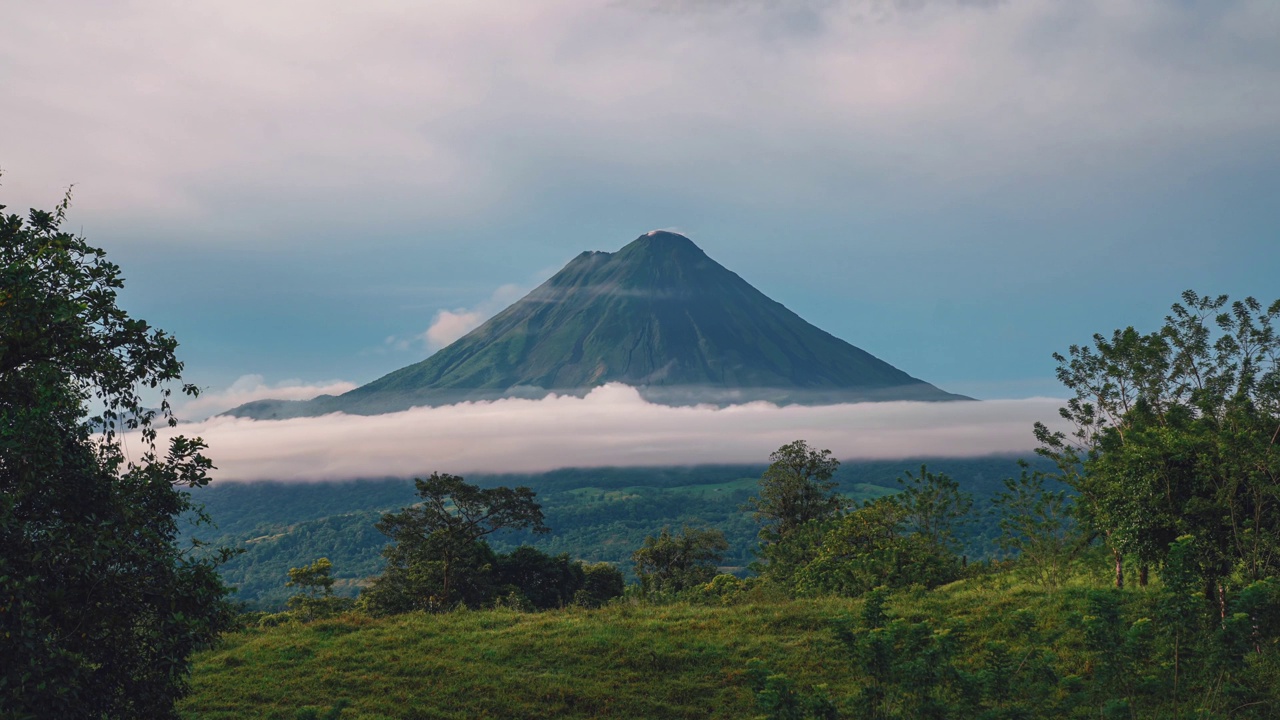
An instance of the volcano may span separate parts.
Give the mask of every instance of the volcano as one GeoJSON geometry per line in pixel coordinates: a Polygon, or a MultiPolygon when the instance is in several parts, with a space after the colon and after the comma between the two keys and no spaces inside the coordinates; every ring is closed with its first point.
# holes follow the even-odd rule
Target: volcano
{"type": "Polygon", "coordinates": [[[941,390],[812,325],[713,260],[684,235],[653,230],[614,252],[583,252],[532,292],[460,339],[423,360],[339,396],[321,396],[309,401],[262,400],[241,406],[228,414],[266,419],[337,413],[378,414],[419,406],[514,397],[539,398],[551,393],[584,395],[594,387],[613,382],[635,386],[648,401],[676,405],[707,403],[722,405],[761,400],[782,404],[821,404],[892,400],[943,401],[970,399],[941,390]]]}

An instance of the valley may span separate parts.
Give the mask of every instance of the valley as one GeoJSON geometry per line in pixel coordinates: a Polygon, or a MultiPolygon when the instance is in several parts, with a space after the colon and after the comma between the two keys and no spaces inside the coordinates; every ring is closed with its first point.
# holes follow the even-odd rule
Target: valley
{"type": "MultiPolygon", "coordinates": [[[[764,465],[679,467],[571,469],[529,475],[475,475],[468,479],[482,486],[524,485],[534,489],[546,514],[551,534],[503,533],[493,539],[494,548],[506,551],[525,543],[551,554],[565,553],[583,561],[616,563],[630,575],[630,555],[645,539],[665,526],[709,527],[723,531],[731,546],[724,559],[725,570],[742,574],[753,559],[758,526],[743,505],[757,492],[764,465]]],[[[216,526],[187,527],[187,533],[212,544],[245,550],[220,568],[223,576],[237,591],[235,599],[255,610],[280,610],[291,591],[285,587],[288,570],[327,556],[334,564],[337,593],[354,597],[364,580],[380,573],[383,563],[380,552],[389,540],[372,526],[382,514],[415,502],[411,481],[398,479],[320,483],[222,483],[196,491],[193,499],[202,504],[216,526]]],[[[897,461],[861,461],[844,463],[837,474],[841,493],[854,505],[900,491],[898,477],[927,463],[931,470],[948,473],[984,503],[1003,487],[1000,481],[1017,473],[1016,457],[981,458],[914,458],[897,461]]],[[[975,559],[995,554],[993,524],[985,521],[967,530],[969,552],[975,559]]]]}

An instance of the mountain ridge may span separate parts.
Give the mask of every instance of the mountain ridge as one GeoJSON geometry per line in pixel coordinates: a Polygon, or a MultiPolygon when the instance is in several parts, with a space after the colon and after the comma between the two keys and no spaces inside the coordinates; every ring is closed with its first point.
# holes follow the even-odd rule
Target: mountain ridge
{"type": "Polygon", "coordinates": [[[538,398],[551,393],[580,395],[611,381],[636,386],[649,401],[679,405],[708,402],[721,405],[754,400],[804,404],[896,400],[969,400],[943,391],[810,324],[715,261],[687,237],[669,231],[651,231],[614,252],[585,251],[521,299],[437,353],[344,394],[297,402],[266,400],[245,404],[227,414],[249,417],[276,418],[330,413],[379,414],[416,406],[513,397],[538,398]]]}

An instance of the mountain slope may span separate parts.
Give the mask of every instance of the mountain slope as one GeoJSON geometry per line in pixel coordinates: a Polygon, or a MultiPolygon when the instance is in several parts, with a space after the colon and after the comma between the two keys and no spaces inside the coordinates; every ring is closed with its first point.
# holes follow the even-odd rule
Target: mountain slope
{"type": "Polygon", "coordinates": [[[454,343],[421,362],[406,367],[338,397],[325,396],[306,403],[259,402],[240,407],[231,414],[259,417],[279,417],[337,411],[368,414],[467,400],[515,396],[539,397],[549,392],[582,394],[609,381],[636,386],[650,400],[675,404],[759,400],[808,403],[871,400],[953,400],[966,398],[946,393],[813,326],[713,260],[685,236],[657,230],[640,237],[615,253],[584,252],[528,295],[454,343]]]}

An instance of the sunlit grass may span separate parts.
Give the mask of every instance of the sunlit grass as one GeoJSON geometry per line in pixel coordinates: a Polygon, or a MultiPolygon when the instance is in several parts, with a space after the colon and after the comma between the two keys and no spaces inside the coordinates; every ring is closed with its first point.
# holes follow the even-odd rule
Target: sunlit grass
{"type": "MultiPolygon", "coordinates": [[[[836,598],[789,600],[762,595],[729,605],[645,604],[631,601],[596,610],[574,608],[535,614],[496,610],[374,619],[353,615],[317,622],[248,630],[228,636],[218,648],[198,656],[191,695],[181,707],[189,718],[294,718],[320,715],[343,702],[342,718],[604,717],[737,718],[759,715],[745,673],[748,661],[757,657],[773,670],[786,673],[802,687],[826,683],[833,698],[849,698],[859,685],[833,629],[838,620],[859,618],[862,601],[836,598]]],[[[894,615],[944,625],[963,625],[965,646],[977,649],[990,640],[1003,641],[1014,651],[1052,644],[1063,674],[1081,673],[1085,659],[1069,618],[1080,613],[1091,578],[1080,578],[1052,593],[1006,574],[964,580],[932,591],[897,592],[888,603],[894,615]]],[[[1131,600],[1139,601],[1143,590],[1130,590],[1131,600]]]]}

